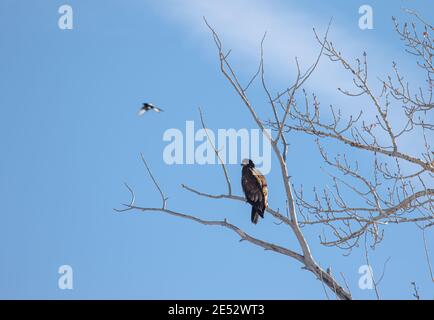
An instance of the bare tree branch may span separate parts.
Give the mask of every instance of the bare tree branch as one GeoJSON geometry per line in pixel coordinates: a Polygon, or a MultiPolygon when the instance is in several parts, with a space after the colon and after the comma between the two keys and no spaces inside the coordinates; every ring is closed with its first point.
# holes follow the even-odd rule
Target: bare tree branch
{"type": "Polygon", "coordinates": [[[207,136],[208,141],[212,147],[215,153],[219,160],[222,167],[223,172],[226,180],[228,190],[228,194],[231,195],[232,193],[232,189],[230,179],[228,175],[227,169],[225,164],[223,160],[221,158],[219,152],[211,140],[209,136],[208,131],[205,125],[203,117],[202,110],[199,108],[200,117],[201,121],[202,127],[205,131],[207,136]]]}
{"type": "Polygon", "coordinates": [[[152,174],[152,173],[149,168],[147,162],[146,162],[142,153],[140,153],[141,159],[147,171],[153,182],[159,193],[161,197],[162,203],[162,208],[165,209],[166,207],[166,203],[167,199],[164,195],[159,185],[152,174]]]}

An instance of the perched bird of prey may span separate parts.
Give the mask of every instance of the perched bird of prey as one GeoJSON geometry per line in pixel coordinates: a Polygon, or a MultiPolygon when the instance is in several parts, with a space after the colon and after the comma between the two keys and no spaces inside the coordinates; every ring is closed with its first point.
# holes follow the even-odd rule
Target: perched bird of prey
{"type": "Polygon", "coordinates": [[[255,165],[252,160],[248,159],[244,159],[242,162],[242,177],[241,182],[244,193],[248,203],[252,206],[251,215],[251,219],[252,223],[256,224],[258,222],[259,216],[264,217],[264,212],[268,205],[268,190],[267,183],[265,178],[259,170],[255,169],[255,165]]]}
{"type": "Polygon", "coordinates": [[[151,103],[143,103],[142,107],[141,108],[138,113],[139,116],[141,116],[146,112],[150,110],[152,110],[156,112],[160,112],[165,110],[159,109],[161,108],[156,107],[151,103]]]}

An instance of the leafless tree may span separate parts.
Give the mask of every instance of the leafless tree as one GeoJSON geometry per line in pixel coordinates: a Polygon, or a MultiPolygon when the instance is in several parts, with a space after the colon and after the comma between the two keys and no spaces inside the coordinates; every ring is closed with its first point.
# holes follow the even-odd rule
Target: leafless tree
{"type": "MultiPolygon", "coordinates": [[[[369,99],[368,105],[375,112],[374,116],[364,117],[364,110],[345,119],[342,115],[342,111],[331,105],[329,111],[331,120],[327,120],[327,110],[322,110],[315,95],[311,98],[305,93],[304,104],[293,103],[290,114],[291,122],[284,125],[286,131],[298,131],[314,136],[320,153],[326,165],[333,170],[330,175],[334,183],[332,189],[314,190],[313,201],[306,200],[302,187],[295,195],[299,211],[303,218],[301,225],[321,224],[329,229],[330,234],[321,236],[322,244],[350,250],[359,244],[361,237],[367,233],[371,236],[373,247],[384,238],[384,226],[394,223],[418,223],[424,228],[432,227],[434,216],[434,191],[432,187],[434,168],[433,149],[429,141],[434,129],[434,123],[432,118],[433,102],[433,70],[432,62],[433,48],[430,33],[432,26],[422,21],[423,30],[419,31],[415,24],[402,26],[394,19],[395,29],[405,44],[407,52],[415,56],[420,70],[425,77],[425,87],[419,87],[414,90],[399,71],[397,63],[392,63],[393,75],[378,81],[380,87],[377,94],[368,80],[368,65],[366,53],[352,65],[329,40],[318,40],[324,48],[324,54],[332,61],[337,63],[351,74],[353,78],[352,88],[338,89],[342,94],[356,98],[360,97],[369,99]],[[423,147],[417,155],[408,152],[399,144],[406,135],[422,143],[423,147]],[[362,162],[370,162],[371,172],[362,172],[360,162],[350,156],[352,149],[362,150],[365,154],[362,162]],[[332,157],[324,148],[325,139],[342,145],[340,153],[332,157]],[[392,122],[399,117],[406,120],[402,125],[392,122]],[[358,197],[345,197],[349,191],[358,197]],[[357,204],[352,204],[348,199],[358,199],[357,204]]],[[[272,127],[277,131],[277,123],[271,123],[272,127]]]]}
{"type": "MultiPolygon", "coordinates": [[[[288,211],[284,215],[270,206],[267,210],[280,224],[285,224],[295,236],[299,245],[298,249],[287,248],[252,236],[226,219],[216,221],[205,220],[192,214],[172,210],[167,207],[167,199],[142,155],[142,160],[161,197],[162,205],[155,208],[136,206],[134,191],[127,185],[132,200],[119,212],[134,210],[146,212],[161,212],[207,225],[219,226],[232,230],[244,241],[289,257],[296,260],[341,299],[351,299],[351,293],[342,274],[343,287],[330,270],[324,271],[314,258],[302,228],[318,225],[325,229],[320,238],[322,245],[340,247],[348,253],[357,246],[362,238],[369,239],[372,248],[384,238],[384,226],[401,223],[415,223],[424,231],[434,224],[434,191],[432,187],[434,174],[434,152],[429,139],[434,131],[433,112],[433,78],[434,71],[432,63],[433,50],[432,35],[433,27],[415,13],[410,11],[417,23],[402,26],[394,19],[395,29],[408,51],[416,60],[418,68],[425,78],[424,86],[414,90],[401,74],[396,63],[392,65],[393,75],[383,79],[377,79],[377,92],[368,80],[368,67],[367,54],[351,63],[334,45],[328,38],[328,28],[323,37],[313,30],[320,47],[315,62],[303,72],[297,57],[295,61],[296,75],[293,84],[273,96],[265,80],[263,46],[265,35],[261,42],[260,64],[257,72],[243,85],[229,59],[230,50],[226,52],[218,34],[205,20],[217,48],[221,72],[237,95],[255,123],[271,143],[273,153],[278,162],[288,211]],[[347,116],[338,107],[322,108],[315,93],[309,93],[302,87],[316,69],[322,56],[326,56],[349,73],[353,77],[352,88],[338,88],[340,94],[364,100],[374,112],[366,116],[362,109],[357,114],[347,116]],[[288,136],[295,134],[306,134],[312,136],[333,183],[332,188],[324,188],[321,192],[315,187],[310,198],[301,186],[296,192],[287,168],[288,136]],[[257,109],[248,97],[248,91],[252,83],[258,79],[269,103],[269,107],[270,119],[264,121],[258,116],[257,109]],[[400,140],[407,135],[422,140],[423,149],[417,154],[411,154],[401,147],[400,140]],[[371,161],[368,172],[351,154],[351,150],[358,150],[365,155],[364,163],[371,161]],[[400,111],[407,121],[401,126],[394,123],[392,112],[400,111]],[[330,143],[341,150],[338,155],[330,155],[330,143]]],[[[209,194],[182,183],[184,189],[198,196],[231,201],[245,201],[244,197],[233,194],[230,176],[214,144],[213,149],[220,161],[228,191],[220,194],[209,194]]],[[[200,110],[202,127],[206,130],[204,118],[200,110]]]]}

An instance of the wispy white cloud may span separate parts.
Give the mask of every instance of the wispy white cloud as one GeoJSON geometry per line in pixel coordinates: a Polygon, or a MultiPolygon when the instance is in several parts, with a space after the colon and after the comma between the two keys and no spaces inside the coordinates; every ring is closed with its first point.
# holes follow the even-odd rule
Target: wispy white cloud
{"type": "MultiPolygon", "coordinates": [[[[309,13],[302,12],[288,6],[280,7],[275,3],[271,4],[265,1],[250,1],[244,0],[232,1],[228,0],[214,1],[188,0],[180,2],[174,2],[161,8],[160,12],[172,21],[177,21],[181,24],[195,36],[205,38],[210,42],[210,35],[202,20],[204,16],[216,29],[221,36],[225,46],[233,50],[233,59],[238,59],[237,66],[243,70],[253,71],[259,58],[259,45],[262,37],[267,31],[267,37],[265,45],[265,61],[268,73],[283,80],[289,80],[295,70],[294,58],[298,57],[302,65],[306,68],[314,61],[319,51],[319,45],[315,39],[312,28],[316,27],[320,34],[325,32],[330,17],[316,17],[309,13]]],[[[337,68],[325,61],[312,79],[311,85],[325,92],[333,90],[350,79],[337,68]]],[[[336,43],[345,43],[345,52],[352,57],[359,56],[363,50],[355,40],[353,36],[334,23],[330,33],[336,43]]]]}

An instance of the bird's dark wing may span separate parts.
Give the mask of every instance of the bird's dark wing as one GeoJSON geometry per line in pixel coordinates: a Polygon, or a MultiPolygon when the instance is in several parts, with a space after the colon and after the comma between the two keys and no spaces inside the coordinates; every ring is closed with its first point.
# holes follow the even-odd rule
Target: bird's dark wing
{"type": "Polygon", "coordinates": [[[264,198],[263,195],[260,182],[254,174],[250,168],[243,168],[242,181],[242,187],[248,202],[253,205],[254,204],[262,202],[264,198]]]}
{"type": "Polygon", "coordinates": [[[268,187],[267,182],[265,177],[260,171],[256,169],[252,169],[253,173],[257,179],[261,189],[263,195],[264,201],[264,209],[268,207],[268,187]]]}

